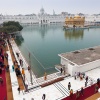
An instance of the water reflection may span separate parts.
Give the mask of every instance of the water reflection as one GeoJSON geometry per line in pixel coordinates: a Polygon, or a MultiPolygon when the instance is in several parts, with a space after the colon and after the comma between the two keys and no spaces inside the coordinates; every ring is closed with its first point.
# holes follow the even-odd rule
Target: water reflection
{"type": "Polygon", "coordinates": [[[48,30],[48,26],[46,25],[42,25],[40,26],[39,27],[39,33],[40,33],[42,38],[44,38],[48,30]]]}
{"type": "Polygon", "coordinates": [[[20,45],[24,42],[24,38],[23,38],[21,33],[19,33],[18,35],[17,33],[15,40],[18,46],[22,46],[20,45]]]}
{"type": "Polygon", "coordinates": [[[53,33],[55,33],[55,31],[61,29],[61,26],[63,30],[63,25],[62,24],[54,25],[50,25],[44,24],[46,25],[40,25],[26,26],[24,27],[23,32],[27,32],[31,34],[34,33],[40,34],[42,38],[43,39],[44,39],[47,33],[48,33],[48,34],[52,32],[53,33]]]}
{"type": "Polygon", "coordinates": [[[81,38],[82,40],[84,33],[84,29],[78,29],[76,30],[65,30],[65,34],[64,34],[66,39],[70,39],[68,40],[75,39],[80,39],[81,38]]]}

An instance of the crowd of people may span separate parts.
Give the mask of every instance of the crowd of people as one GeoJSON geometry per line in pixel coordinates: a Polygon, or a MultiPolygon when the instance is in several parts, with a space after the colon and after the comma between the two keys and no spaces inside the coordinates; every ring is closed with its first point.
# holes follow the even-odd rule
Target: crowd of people
{"type": "MultiPolygon", "coordinates": [[[[80,78],[80,80],[83,80],[83,77],[85,79],[85,87],[83,88],[82,86],[81,89],[76,91],[75,95],[76,94],[76,100],[77,100],[79,97],[84,95],[84,89],[90,87],[94,85],[94,93],[97,93],[100,86],[100,78],[98,78],[96,83],[93,83],[93,80],[91,79],[89,80],[89,77],[87,75],[85,75],[85,73],[75,72],[74,79],[77,80],[77,78],[80,78]],[[87,86],[87,83],[91,83],[87,86]],[[94,84],[95,84],[95,85],[94,84]]],[[[73,95],[74,94],[73,92],[73,89],[71,88],[71,82],[68,83],[68,90],[69,90],[70,96],[72,98],[73,95]]]]}
{"type": "MultiPolygon", "coordinates": [[[[1,44],[5,41],[1,41],[3,42],[0,42],[0,74],[1,76],[4,69],[5,71],[4,58],[5,57],[7,56],[4,56],[3,48],[3,44],[1,44]]],[[[3,79],[4,78],[0,77],[0,84],[3,84],[3,79]]]]}

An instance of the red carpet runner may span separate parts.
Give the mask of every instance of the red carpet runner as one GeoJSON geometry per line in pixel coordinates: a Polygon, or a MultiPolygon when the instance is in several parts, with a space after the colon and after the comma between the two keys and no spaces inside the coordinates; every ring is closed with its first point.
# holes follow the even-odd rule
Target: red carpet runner
{"type": "Polygon", "coordinates": [[[7,89],[6,90],[7,86],[6,88],[6,83],[5,70],[3,70],[1,75],[0,76],[1,77],[3,78],[3,84],[1,85],[0,83],[0,100],[7,100],[7,89]],[[5,97],[6,99],[4,99],[5,97]]]}
{"type": "MultiPolygon", "coordinates": [[[[63,100],[84,100],[89,97],[93,95],[94,93],[95,95],[95,85],[92,85],[92,86],[85,89],[84,90],[84,95],[82,96],[81,94],[80,97],[77,99],[76,98],[76,94],[72,94],[74,95],[71,97],[69,96],[63,99],[63,100]]],[[[100,89],[100,84],[99,87],[100,89]]]]}

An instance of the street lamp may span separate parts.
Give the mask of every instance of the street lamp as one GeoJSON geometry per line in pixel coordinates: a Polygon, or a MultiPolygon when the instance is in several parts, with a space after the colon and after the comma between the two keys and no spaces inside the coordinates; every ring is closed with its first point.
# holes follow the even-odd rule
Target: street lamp
{"type": "Polygon", "coordinates": [[[31,65],[31,61],[30,52],[29,54],[29,60],[30,72],[30,80],[32,85],[33,85],[32,74],[31,65]]]}

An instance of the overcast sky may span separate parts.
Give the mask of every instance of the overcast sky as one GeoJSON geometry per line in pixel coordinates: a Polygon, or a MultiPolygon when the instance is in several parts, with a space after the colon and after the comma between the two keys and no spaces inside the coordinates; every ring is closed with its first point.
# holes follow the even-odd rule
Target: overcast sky
{"type": "Polygon", "coordinates": [[[20,14],[31,14],[33,13],[38,14],[42,6],[43,6],[43,9],[44,7],[46,13],[52,14],[53,12],[53,8],[56,14],[58,14],[62,12],[63,11],[76,14],[81,12],[82,13],[89,14],[100,13],[100,0],[0,0],[0,13],[5,14],[9,14],[13,15],[20,14]]]}

